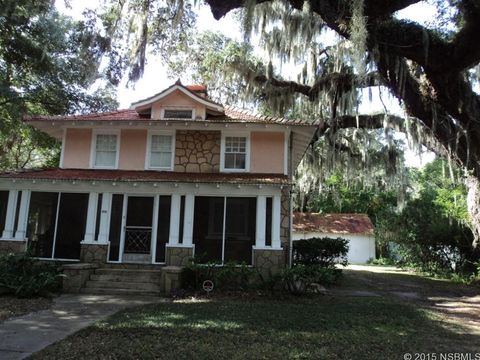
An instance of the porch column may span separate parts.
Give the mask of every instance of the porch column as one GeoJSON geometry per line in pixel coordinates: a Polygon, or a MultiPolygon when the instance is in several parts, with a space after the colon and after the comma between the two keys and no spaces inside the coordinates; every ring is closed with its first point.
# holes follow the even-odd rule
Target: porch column
{"type": "Polygon", "coordinates": [[[281,248],[280,234],[281,218],[281,195],[274,195],[272,201],[272,228],[271,232],[272,242],[272,248],[277,249],[281,248]]]}
{"type": "Polygon", "coordinates": [[[92,191],[89,195],[87,215],[86,226],[84,237],[82,243],[92,243],[96,240],[94,238],[95,236],[95,228],[98,198],[98,193],[92,191]]]}
{"type": "Polygon", "coordinates": [[[194,209],[194,200],[195,198],[193,194],[187,194],[185,197],[185,204],[183,234],[183,246],[192,246],[193,238],[193,231],[194,209]]]}
{"type": "Polygon", "coordinates": [[[108,243],[110,219],[112,193],[103,193],[102,196],[101,211],[100,218],[99,233],[97,241],[100,244],[104,244],[108,243]]]}
{"type": "Polygon", "coordinates": [[[17,202],[18,194],[18,190],[11,190],[9,191],[8,200],[7,211],[6,215],[4,231],[3,230],[2,238],[7,239],[11,239],[13,236],[13,232],[17,202]]]}
{"type": "Polygon", "coordinates": [[[256,217],[256,235],[255,248],[264,248],[266,244],[265,234],[266,232],[266,196],[260,195],[262,196],[257,196],[256,217]]]}
{"type": "Polygon", "coordinates": [[[170,227],[170,232],[168,246],[179,246],[179,234],[180,218],[181,200],[181,196],[178,194],[172,194],[171,203],[170,227]]]}
{"type": "Polygon", "coordinates": [[[30,196],[31,190],[23,190],[20,203],[18,223],[16,233],[14,234],[16,240],[26,240],[26,232],[28,216],[29,204],[30,200],[30,196]]]}

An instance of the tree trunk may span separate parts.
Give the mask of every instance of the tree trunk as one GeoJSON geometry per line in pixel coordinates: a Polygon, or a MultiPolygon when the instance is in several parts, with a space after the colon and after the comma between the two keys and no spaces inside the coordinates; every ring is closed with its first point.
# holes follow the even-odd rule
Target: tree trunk
{"type": "Polygon", "coordinates": [[[470,175],[467,179],[467,186],[468,190],[467,201],[468,211],[470,216],[471,224],[470,226],[473,233],[474,238],[472,246],[474,253],[480,253],[480,180],[476,176],[470,175]]]}

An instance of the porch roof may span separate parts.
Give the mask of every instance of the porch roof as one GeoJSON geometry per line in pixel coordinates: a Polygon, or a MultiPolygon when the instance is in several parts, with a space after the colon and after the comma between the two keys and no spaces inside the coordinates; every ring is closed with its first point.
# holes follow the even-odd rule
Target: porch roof
{"type": "Polygon", "coordinates": [[[63,180],[90,181],[94,180],[99,181],[134,182],[169,182],[192,183],[218,183],[241,184],[259,185],[263,184],[268,185],[290,185],[287,175],[280,174],[224,173],[187,173],[163,171],[144,171],[122,170],[78,169],[69,169],[52,168],[48,169],[34,169],[3,173],[0,174],[0,178],[27,180],[63,180]]]}
{"type": "Polygon", "coordinates": [[[367,214],[332,213],[327,214],[313,213],[306,213],[294,212],[293,217],[293,232],[313,232],[331,234],[357,234],[374,235],[374,227],[370,219],[367,214]]]}

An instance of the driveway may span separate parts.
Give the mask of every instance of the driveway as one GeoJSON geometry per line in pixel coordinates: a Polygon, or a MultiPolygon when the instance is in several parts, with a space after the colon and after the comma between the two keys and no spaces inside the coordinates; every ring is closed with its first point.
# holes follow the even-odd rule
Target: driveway
{"type": "Polygon", "coordinates": [[[449,281],[424,277],[408,271],[394,267],[379,266],[349,265],[344,271],[345,276],[339,288],[333,288],[331,292],[338,295],[363,296],[377,296],[392,297],[407,302],[414,303],[422,307],[433,310],[440,316],[467,329],[471,332],[480,334],[480,286],[459,284],[449,281]]]}

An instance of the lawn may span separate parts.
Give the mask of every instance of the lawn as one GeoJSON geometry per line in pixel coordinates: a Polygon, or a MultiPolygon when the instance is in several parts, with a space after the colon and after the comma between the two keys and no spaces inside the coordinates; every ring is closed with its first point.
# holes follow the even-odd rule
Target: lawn
{"type": "Polygon", "coordinates": [[[434,312],[390,298],[378,297],[319,296],[307,298],[290,298],[279,300],[259,299],[246,301],[224,299],[195,301],[191,300],[169,302],[134,308],[115,314],[105,321],[85,329],[33,355],[31,359],[83,359],[87,358],[114,359],[262,359],[403,359],[403,354],[416,352],[431,353],[472,352],[479,351],[480,337],[466,333],[460,326],[445,321],[434,312]]]}

